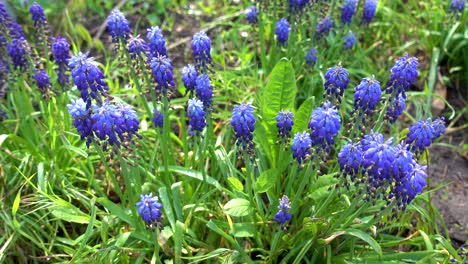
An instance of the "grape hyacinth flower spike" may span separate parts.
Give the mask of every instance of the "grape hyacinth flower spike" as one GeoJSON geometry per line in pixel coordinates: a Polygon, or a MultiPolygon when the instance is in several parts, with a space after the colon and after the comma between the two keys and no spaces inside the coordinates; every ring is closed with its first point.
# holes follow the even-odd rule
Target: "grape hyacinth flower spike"
{"type": "Polygon", "coordinates": [[[93,137],[92,122],[90,116],[90,109],[86,108],[86,103],[80,98],[72,101],[72,103],[67,105],[69,114],[73,117],[73,125],[78,131],[82,140],[86,140],[86,143],[88,147],[92,141],[93,137]]]}
{"type": "Polygon", "coordinates": [[[363,157],[363,151],[361,145],[358,143],[349,142],[349,143],[343,146],[340,151],[338,155],[338,164],[339,162],[341,172],[345,175],[350,175],[352,180],[357,177],[362,169],[363,157]]]}
{"type": "Polygon", "coordinates": [[[203,75],[199,75],[196,79],[195,86],[197,98],[202,101],[206,111],[208,111],[211,109],[213,92],[213,87],[210,80],[209,76],[206,74],[201,74],[203,75]]]}
{"type": "Polygon", "coordinates": [[[205,127],[206,126],[205,113],[204,109],[203,102],[195,98],[193,98],[188,100],[188,105],[187,112],[189,119],[189,134],[193,135],[197,135],[201,133],[205,127]]]}
{"type": "Polygon", "coordinates": [[[362,23],[365,24],[370,24],[373,19],[376,13],[377,6],[378,4],[378,0],[366,0],[364,4],[362,19],[362,23]]]}
{"type": "Polygon", "coordinates": [[[162,95],[166,96],[171,87],[175,86],[173,75],[173,67],[168,57],[162,56],[158,56],[151,59],[150,66],[152,71],[153,79],[156,84],[156,91],[162,95]]]}
{"type": "Polygon", "coordinates": [[[375,109],[381,98],[381,93],[380,83],[372,77],[373,78],[364,78],[356,88],[354,96],[354,107],[357,112],[363,114],[370,115],[375,109]]]}
{"type": "Polygon", "coordinates": [[[290,207],[291,209],[290,202],[288,196],[284,195],[283,195],[281,199],[279,199],[279,201],[278,212],[276,213],[274,218],[277,223],[285,230],[285,226],[286,222],[291,221],[292,217],[293,216],[289,213],[290,207]]]}
{"type": "Polygon", "coordinates": [[[315,31],[315,37],[318,39],[322,38],[324,36],[330,32],[332,27],[333,27],[333,23],[330,17],[331,16],[326,16],[320,20],[317,25],[315,31]]]}
{"type": "Polygon", "coordinates": [[[278,43],[281,45],[287,45],[288,40],[289,36],[289,32],[291,31],[289,24],[289,22],[284,18],[282,18],[277,22],[275,32],[277,39],[278,43]]]}
{"type": "Polygon", "coordinates": [[[404,93],[417,78],[418,76],[418,59],[415,57],[409,57],[408,53],[405,53],[405,55],[397,60],[395,64],[391,70],[391,75],[387,85],[387,93],[390,94],[395,90],[400,93],[404,93]]]}
{"type": "Polygon", "coordinates": [[[245,13],[247,21],[251,24],[257,24],[258,22],[258,17],[259,13],[255,5],[253,5],[246,9],[245,13]]]}
{"type": "Polygon", "coordinates": [[[416,153],[420,153],[430,146],[433,141],[442,135],[445,131],[445,126],[443,120],[439,119],[433,121],[429,118],[425,120],[420,120],[410,127],[409,130],[406,141],[406,143],[411,146],[411,150],[416,153]]]}
{"type": "Polygon", "coordinates": [[[134,37],[135,36],[130,36],[128,43],[128,50],[131,58],[133,59],[138,58],[145,59],[145,57],[149,50],[149,46],[148,46],[147,42],[138,36],[134,37]]]}
{"type": "Polygon", "coordinates": [[[249,104],[242,103],[238,105],[235,105],[233,110],[231,124],[233,128],[237,141],[236,143],[249,152],[253,149],[253,137],[254,125],[256,121],[255,117],[253,113],[253,107],[249,104]]]}
{"type": "Polygon", "coordinates": [[[199,32],[194,35],[192,39],[191,46],[193,54],[194,59],[196,64],[195,67],[203,72],[206,72],[208,67],[211,63],[212,62],[211,53],[211,39],[207,36],[205,32],[199,32]]]}
{"type": "Polygon", "coordinates": [[[398,93],[395,99],[391,100],[390,101],[390,105],[388,106],[387,111],[384,119],[391,123],[394,123],[399,117],[403,112],[405,109],[405,105],[406,99],[403,93],[398,93]]]}
{"type": "Polygon", "coordinates": [[[450,6],[450,12],[462,14],[465,7],[465,0],[452,0],[450,6]]]}
{"type": "Polygon", "coordinates": [[[307,65],[312,66],[316,64],[317,58],[317,50],[314,48],[312,48],[308,50],[306,56],[305,55],[305,60],[307,65]]]}
{"type": "Polygon", "coordinates": [[[34,24],[35,35],[37,42],[40,46],[39,50],[42,56],[44,53],[44,47],[48,45],[48,36],[49,32],[46,16],[43,8],[36,2],[34,2],[30,7],[30,13],[32,17],[34,24]]]}
{"type": "Polygon", "coordinates": [[[349,50],[353,48],[356,42],[356,35],[354,33],[350,32],[344,37],[344,48],[345,50],[349,50]]]}
{"type": "Polygon", "coordinates": [[[352,22],[352,19],[356,11],[357,5],[357,0],[345,0],[345,1],[342,8],[341,20],[343,24],[348,25],[352,22]]]}
{"type": "Polygon", "coordinates": [[[330,149],[334,143],[334,139],[338,134],[341,127],[341,119],[339,115],[338,110],[329,102],[325,102],[322,106],[317,108],[313,110],[308,127],[311,129],[310,136],[312,141],[312,145],[318,148],[318,150],[323,150],[328,153],[330,149]]]}
{"type": "Polygon", "coordinates": [[[281,141],[286,141],[289,139],[292,128],[294,124],[293,118],[293,114],[291,112],[287,111],[280,111],[276,117],[278,132],[278,136],[283,140],[281,141]]]}
{"type": "Polygon", "coordinates": [[[148,30],[147,36],[149,49],[150,53],[150,57],[166,56],[167,58],[166,42],[163,36],[162,31],[158,26],[154,26],[148,30]]]}
{"type": "Polygon", "coordinates": [[[92,100],[96,100],[98,104],[102,104],[102,96],[106,97],[108,93],[108,87],[104,79],[104,75],[102,71],[92,57],[88,57],[88,53],[84,54],[80,52],[71,57],[69,61],[69,65],[72,69],[72,77],[76,86],[80,92],[80,96],[86,103],[88,110],[91,106],[92,100]]]}
{"type": "Polygon", "coordinates": [[[140,201],[136,203],[136,206],[139,214],[148,226],[154,225],[159,226],[160,226],[162,218],[162,212],[163,206],[158,200],[158,196],[153,196],[150,192],[150,194],[140,196],[140,201]]]}
{"type": "Polygon", "coordinates": [[[182,77],[181,78],[184,85],[186,89],[186,93],[190,93],[190,94],[194,91],[196,87],[197,73],[195,67],[190,64],[189,64],[183,68],[181,72],[182,77]]]}
{"type": "Polygon", "coordinates": [[[153,116],[152,120],[154,125],[158,128],[161,129],[163,128],[164,120],[164,116],[162,112],[155,108],[153,110],[153,116]]]}
{"type": "Polygon", "coordinates": [[[7,53],[9,56],[11,60],[12,64],[15,69],[19,69],[23,71],[23,72],[27,70],[29,67],[30,62],[29,62],[28,58],[30,55],[30,50],[29,45],[25,39],[22,38],[18,39],[16,38],[11,41],[11,43],[7,45],[7,53]]]}
{"type": "Polygon", "coordinates": [[[69,69],[68,62],[70,58],[70,45],[65,38],[61,37],[53,38],[53,42],[51,46],[52,55],[58,67],[56,71],[58,76],[58,82],[63,88],[69,81],[69,77],[67,73],[68,69],[69,69]]]}
{"type": "Polygon", "coordinates": [[[107,26],[110,34],[112,38],[112,42],[118,45],[118,44],[122,43],[126,44],[128,36],[131,34],[131,31],[128,20],[126,19],[124,14],[118,10],[113,10],[107,19],[107,26]]]}
{"type": "Polygon", "coordinates": [[[311,150],[312,142],[310,138],[310,134],[308,132],[304,131],[303,133],[299,132],[295,134],[292,144],[291,149],[293,156],[299,164],[302,164],[311,154],[311,150]]]}
{"type": "Polygon", "coordinates": [[[341,102],[341,98],[344,93],[344,91],[347,87],[349,82],[349,78],[347,70],[341,66],[341,62],[336,66],[328,69],[325,75],[325,80],[326,80],[324,84],[326,93],[334,102],[335,98],[338,102],[341,102]]]}
{"type": "Polygon", "coordinates": [[[41,93],[45,95],[48,89],[51,88],[51,84],[50,79],[46,72],[43,70],[41,70],[34,75],[33,74],[33,79],[34,79],[37,85],[37,86],[41,92],[41,93]]]}

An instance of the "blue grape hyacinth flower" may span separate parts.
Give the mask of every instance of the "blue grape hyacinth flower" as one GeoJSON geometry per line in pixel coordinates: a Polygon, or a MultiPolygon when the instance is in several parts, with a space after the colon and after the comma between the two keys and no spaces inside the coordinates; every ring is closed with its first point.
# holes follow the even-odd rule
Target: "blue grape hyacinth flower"
{"type": "Polygon", "coordinates": [[[133,135],[137,134],[139,127],[139,121],[136,112],[133,107],[127,104],[121,103],[117,104],[116,108],[119,118],[115,122],[116,125],[115,130],[121,140],[125,140],[126,139],[130,140],[133,135]]]}
{"type": "Polygon", "coordinates": [[[334,144],[334,139],[338,134],[341,127],[341,119],[337,109],[329,102],[325,102],[322,106],[317,108],[313,110],[308,127],[311,129],[310,136],[312,141],[312,145],[327,150],[334,144]]]}
{"type": "Polygon", "coordinates": [[[345,1],[342,8],[341,20],[343,24],[348,25],[352,22],[352,19],[356,11],[357,5],[357,0],[345,0],[345,1]]]}
{"type": "Polygon", "coordinates": [[[186,92],[190,92],[194,91],[196,87],[197,73],[195,67],[190,64],[186,65],[181,71],[181,75],[182,75],[181,79],[186,89],[186,92]]]}
{"type": "Polygon", "coordinates": [[[32,19],[34,23],[34,27],[37,29],[41,28],[43,26],[47,23],[46,16],[43,8],[36,2],[35,2],[31,5],[29,10],[32,17],[32,19]]]}
{"type": "Polygon", "coordinates": [[[390,105],[388,107],[385,117],[385,119],[391,123],[394,123],[399,117],[403,112],[405,109],[405,105],[406,99],[403,93],[398,93],[394,99],[390,101],[390,105]]]}
{"type": "Polygon", "coordinates": [[[395,90],[400,92],[404,92],[409,89],[410,85],[417,79],[418,75],[418,59],[415,57],[409,57],[408,53],[405,53],[405,55],[397,60],[395,64],[391,70],[391,75],[387,85],[387,93],[391,93],[395,90]]]}
{"type": "Polygon", "coordinates": [[[258,17],[259,13],[258,10],[255,5],[253,5],[246,9],[245,13],[247,21],[251,24],[257,24],[258,22],[258,17]]]}
{"type": "Polygon", "coordinates": [[[356,35],[354,33],[350,32],[344,37],[344,48],[345,50],[349,50],[353,48],[356,42],[356,35]]]}
{"type": "Polygon", "coordinates": [[[298,13],[302,12],[305,8],[310,2],[310,0],[289,0],[289,11],[291,14],[298,13]]]}
{"type": "Polygon", "coordinates": [[[335,98],[340,102],[346,88],[347,88],[349,81],[349,75],[346,69],[339,64],[336,66],[328,69],[325,75],[325,81],[324,85],[326,94],[335,98]]]}
{"type": "Polygon", "coordinates": [[[452,0],[450,6],[450,12],[459,13],[461,14],[463,11],[465,7],[465,0],[452,0]]]}
{"type": "Polygon", "coordinates": [[[391,138],[386,141],[382,143],[374,142],[369,147],[364,153],[363,166],[369,176],[370,183],[375,185],[375,187],[379,187],[384,180],[393,180],[393,165],[395,161],[395,157],[397,152],[397,147],[392,144],[394,138],[391,138]]]}
{"type": "Polygon", "coordinates": [[[314,48],[312,48],[308,50],[306,56],[305,55],[305,60],[307,65],[312,66],[316,64],[317,58],[317,50],[314,48]]]}
{"type": "Polygon", "coordinates": [[[440,117],[442,118],[438,118],[432,122],[432,127],[434,128],[434,132],[435,138],[438,138],[442,135],[446,133],[446,126],[444,117],[440,117]]]}
{"type": "Polygon", "coordinates": [[[88,147],[91,142],[93,137],[92,122],[90,116],[90,109],[86,108],[86,103],[80,98],[72,101],[72,103],[67,105],[69,114],[73,117],[73,125],[78,131],[82,140],[86,140],[86,145],[87,143],[88,147]]]}
{"type": "Polygon", "coordinates": [[[295,158],[297,162],[301,164],[302,163],[311,155],[311,150],[312,142],[310,138],[310,134],[308,132],[304,131],[305,132],[300,132],[296,133],[293,139],[291,150],[293,154],[293,158],[295,158]]]}
{"type": "Polygon", "coordinates": [[[11,60],[12,64],[15,69],[19,69],[23,71],[26,71],[29,67],[29,59],[28,61],[29,53],[29,46],[26,40],[22,38],[19,39],[15,38],[16,39],[12,39],[11,43],[7,45],[7,53],[9,56],[11,60]]]}
{"type": "Polygon", "coordinates": [[[69,81],[69,77],[67,73],[68,68],[68,62],[71,57],[70,54],[70,45],[67,40],[63,37],[58,36],[60,37],[52,38],[53,42],[51,46],[52,55],[58,67],[56,71],[58,76],[58,82],[62,87],[66,85],[69,81]]]}
{"type": "Polygon", "coordinates": [[[329,33],[333,26],[333,23],[330,17],[331,16],[326,16],[320,20],[317,25],[315,30],[315,34],[316,38],[320,39],[321,38],[327,34],[329,33]]]}
{"type": "Polygon", "coordinates": [[[188,100],[188,105],[187,112],[189,119],[189,134],[198,134],[202,132],[206,125],[205,114],[206,116],[204,109],[203,102],[195,98],[193,98],[188,100]]]}
{"type": "Polygon", "coordinates": [[[138,36],[134,37],[135,36],[130,36],[128,43],[128,51],[130,55],[130,57],[134,59],[136,58],[140,58],[144,59],[149,50],[149,46],[148,46],[147,42],[138,36]]]}
{"type": "Polygon", "coordinates": [[[162,112],[155,108],[153,110],[153,116],[152,120],[155,127],[162,129],[163,128],[164,120],[164,116],[162,112]]]}
{"type": "Polygon", "coordinates": [[[129,23],[124,14],[118,10],[113,10],[107,19],[107,26],[109,30],[109,32],[112,37],[112,41],[117,44],[120,42],[126,43],[128,37],[131,33],[131,29],[130,28],[129,23]]]}
{"type": "Polygon", "coordinates": [[[375,16],[378,3],[378,0],[366,0],[364,4],[362,19],[362,23],[367,24],[371,23],[371,22],[375,16]]]}
{"type": "Polygon", "coordinates": [[[427,176],[427,166],[423,166],[419,164],[415,161],[413,161],[413,168],[411,173],[403,181],[399,182],[395,185],[394,191],[395,195],[398,200],[398,204],[403,208],[405,208],[407,204],[411,202],[417,195],[422,193],[424,188],[427,184],[426,180],[427,176]]]}
{"type": "Polygon", "coordinates": [[[413,170],[413,153],[409,150],[409,146],[404,142],[402,142],[396,146],[396,149],[394,161],[392,168],[393,178],[395,181],[400,182],[406,179],[407,175],[411,174],[413,170]]]}
{"type": "Polygon", "coordinates": [[[280,225],[284,225],[286,222],[291,221],[292,217],[292,216],[289,212],[289,211],[291,207],[290,202],[288,196],[284,195],[283,195],[281,199],[279,199],[279,203],[278,210],[280,210],[276,213],[274,218],[276,222],[280,225]]]}
{"type": "Polygon", "coordinates": [[[34,79],[38,87],[43,93],[46,92],[49,87],[51,87],[51,84],[50,79],[48,75],[44,70],[39,70],[34,76],[33,74],[33,79],[34,79]]]}
{"type": "Polygon", "coordinates": [[[148,31],[147,35],[148,43],[149,48],[151,57],[166,56],[167,58],[166,42],[163,36],[162,31],[158,26],[155,26],[150,28],[146,31],[148,31]]]}
{"type": "Polygon", "coordinates": [[[231,124],[235,133],[235,136],[239,145],[250,147],[252,143],[254,127],[256,120],[254,115],[252,106],[247,103],[242,103],[238,105],[235,105],[233,110],[231,124]]]}
{"type": "Polygon", "coordinates": [[[409,130],[406,141],[406,143],[410,145],[412,150],[418,153],[423,151],[430,146],[433,141],[442,135],[445,131],[445,126],[442,120],[437,118],[434,122],[429,118],[425,120],[420,120],[410,127],[409,130]]]}
{"type": "Polygon", "coordinates": [[[153,196],[150,192],[150,194],[144,195],[142,194],[140,197],[140,201],[136,203],[136,206],[139,214],[146,223],[147,225],[151,225],[154,224],[159,225],[162,218],[162,213],[163,205],[157,200],[159,200],[157,196],[153,196]]]}
{"type": "Polygon", "coordinates": [[[88,57],[88,53],[84,54],[80,52],[70,58],[68,65],[72,68],[72,77],[76,86],[80,92],[80,96],[86,103],[88,108],[92,107],[91,106],[92,99],[96,100],[100,105],[102,102],[102,96],[107,96],[108,88],[107,84],[104,79],[104,75],[102,71],[92,57],[88,57]]]}
{"type": "Polygon", "coordinates": [[[354,104],[355,110],[360,110],[365,114],[369,114],[376,109],[377,104],[381,101],[381,93],[382,95],[380,84],[378,81],[373,78],[364,78],[356,88],[354,96],[354,104]]]}
{"type": "Polygon", "coordinates": [[[205,32],[199,32],[194,35],[192,39],[191,46],[193,54],[194,59],[196,63],[196,65],[195,65],[197,69],[202,69],[200,70],[205,71],[209,64],[210,65],[212,60],[211,55],[211,40],[207,35],[205,32]]]}
{"type": "Polygon", "coordinates": [[[289,24],[289,22],[285,19],[287,18],[281,18],[276,24],[275,32],[277,39],[278,43],[281,45],[286,45],[288,41],[289,36],[289,32],[291,31],[289,24]]]}
{"type": "Polygon", "coordinates": [[[209,110],[211,107],[212,103],[213,91],[213,87],[211,83],[210,79],[208,75],[204,73],[204,74],[199,75],[196,79],[196,83],[195,87],[196,91],[196,95],[198,99],[202,101],[205,108],[205,110],[209,110]]]}
{"type": "Polygon", "coordinates": [[[341,172],[345,174],[353,177],[357,176],[362,169],[362,165],[364,157],[364,152],[363,154],[362,146],[358,143],[354,143],[350,142],[342,147],[338,155],[338,164],[339,162],[341,172]]]}
{"type": "Polygon", "coordinates": [[[152,71],[153,79],[156,84],[156,89],[158,92],[162,92],[163,95],[167,95],[168,90],[175,85],[173,74],[173,67],[171,63],[170,59],[164,56],[158,56],[151,59],[150,66],[152,71]]]}
{"type": "Polygon", "coordinates": [[[279,137],[283,139],[288,139],[290,135],[292,128],[294,124],[293,118],[293,114],[291,112],[287,111],[280,111],[276,117],[278,132],[279,137]]]}

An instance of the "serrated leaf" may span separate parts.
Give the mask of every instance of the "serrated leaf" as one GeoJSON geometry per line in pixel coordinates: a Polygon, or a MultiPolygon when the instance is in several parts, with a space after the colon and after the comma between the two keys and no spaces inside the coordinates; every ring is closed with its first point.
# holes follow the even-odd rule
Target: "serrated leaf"
{"type": "Polygon", "coordinates": [[[250,203],[248,200],[240,198],[237,198],[230,200],[224,207],[225,212],[231,216],[238,217],[240,217],[248,215],[251,211],[250,203]]]}

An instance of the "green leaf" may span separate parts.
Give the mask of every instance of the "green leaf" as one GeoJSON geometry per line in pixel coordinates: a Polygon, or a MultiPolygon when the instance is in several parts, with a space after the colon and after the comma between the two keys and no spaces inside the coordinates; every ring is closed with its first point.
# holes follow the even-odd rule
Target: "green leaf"
{"type": "Polygon", "coordinates": [[[243,188],[243,184],[236,178],[234,177],[230,177],[229,176],[228,181],[233,188],[238,191],[242,192],[244,187],[243,188]]]}
{"type": "Polygon", "coordinates": [[[235,199],[230,200],[224,207],[225,212],[231,216],[238,217],[240,217],[248,215],[251,211],[250,203],[248,200],[239,198],[235,198],[235,199]]]}
{"type": "Polygon", "coordinates": [[[263,172],[257,180],[255,184],[258,193],[262,193],[266,192],[277,183],[277,179],[279,175],[279,170],[274,168],[273,169],[269,169],[263,172]]]}
{"type": "Polygon", "coordinates": [[[234,223],[232,228],[231,233],[234,237],[254,237],[256,232],[256,228],[255,224],[247,223],[234,223]]]}
{"type": "Polygon", "coordinates": [[[311,115],[313,109],[315,105],[315,97],[310,97],[302,103],[302,104],[296,112],[294,116],[294,119],[293,134],[307,130],[311,115]]]}
{"type": "MultiPolygon", "coordinates": [[[[204,181],[204,176],[206,179],[206,183],[212,185],[218,189],[221,190],[223,189],[217,180],[207,175],[203,176],[202,172],[195,171],[179,166],[168,166],[168,171],[177,173],[186,176],[202,181],[204,181]]],[[[166,170],[164,166],[161,166],[158,170],[162,172],[166,170]]]]}
{"type": "Polygon", "coordinates": [[[58,219],[68,222],[71,222],[83,224],[88,224],[90,220],[90,216],[82,212],[77,208],[71,204],[67,204],[69,205],[65,207],[61,206],[54,207],[51,211],[52,215],[53,215],[58,219]]]}
{"type": "Polygon", "coordinates": [[[374,251],[378,253],[380,255],[382,255],[382,250],[379,244],[368,234],[360,230],[356,229],[346,229],[348,230],[343,230],[345,234],[353,236],[358,238],[364,241],[372,247],[374,251]]]}
{"type": "Polygon", "coordinates": [[[101,204],[105,208],[110,211],[111,214],[117,217],[121,220],[133,226],[134,226],[138,225],[134,221],[132,217],[121,207],[117,205],[108,199],[104,197],[101,197],[97,199],[97,203],[101,204]]]}

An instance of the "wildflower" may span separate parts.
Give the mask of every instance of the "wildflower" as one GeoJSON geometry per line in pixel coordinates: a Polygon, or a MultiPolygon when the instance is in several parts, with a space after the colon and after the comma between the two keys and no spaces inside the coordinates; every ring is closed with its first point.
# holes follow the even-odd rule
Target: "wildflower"
{"type": "Polygon", "coordinates": [[[275,220],[278,224],[283,225],[288,221],[291,221],[292,217],[289,211],[291,207],[290,208],[290,203],[289,198],[285,195],[284,194],[280,200],[279,198],[279,204],[278,208],[279,210],[275,215],[275,220]]]}
{"type": "Polygon", "coordinates": [[[356,42],[356,35],[354,33],[350,32],[344,37],[344,49],[347,50],[352,49],[354,46],[356,42]]]}
{"type": "Polygon", "coordinates": [[[164,121],[164,117],[163,113],[158,110],[159,109],[154,108],[153,111],[153,116],[152,120],[155,126],[161,129],[163,128],[164,121]]]}
{"type": "Polygon", "coordinates": [[[147,225],[155,224],[159,224],[161,220],[162,216],[162,212],[163,206],[162,204],[158,202],[158,196],[153,196],[151,193],[147,195],[142,195],[140,196],[141,200],[135,204],[138,208],[138,212],[147,225]]]}
{"type": "Polygon", "coordinates": [[[399,203],[402,203],[403,208],[414,199],[417,195],[422,193],[423,189],[427,184],[426,182],[427,174],[426,170],[428,166],[423,166],[419,164],[413,160],[412,170],[410,174],[403,181],[399,182],[395,185],[394,192],[397,199],[399,199],[399,203]]]}
{"type": "Polygon", "coordinates": [[[156,90],[166,95],[170,87],[174,87],[175,85],[173,77],[173,67],[170,60],[164,56],[156,56],[158,57],[153,57],[150,63],[150,66],[152,70],[153,79],[156,83],[156,90]]]}
{"type": "Polygon", "coordinates": [[[400,91],[398,92],[403,92],[409,89],[410,85],[417,79],[418,75],[418,70],[417,72],[418,64],[418,59],[415,57],[409,57],[408,53],[405,53],[405,55],[397,60],[394,66],[392,67],[390,80],[388,81],[387,88],[387,93],[392,93],[394,89],[400,91]]]}
{"type": "Polygon", "coordinates": [[[252,106],[249,104],[242,103],[239,105],[234,106],[231,123],[235,133],[235,137],[237,138],[237,143],[244,146],[250,147],[252,143],[254,127],[256,120],[254,115],[252,106]]]}
{"type": "Polygon", "coordinates": [[[434,134],[435,138],[437,138],[444,134],[445,134],[446,130],[445,124],[445,120],[442,116],[442,118],[438,118],[432,122],[432,126],[434,129],[434,134]]]}
{"type": "Polygon", "coordinates": [[[373,19],[376,13],[376,9],[378,4],[378,0],[366,0],[364,4],[362,19],[362,23],[369,24],[373,19]]]}
{"type": "Polygon", "coordinates": [[[195,67],[189,64],[187,66],[183,68],[181,72],[182,76],[181,78],[183,83],[185,87],[187,92],[189,92],[194,91],[196,87],[197,73],[195,67]]]}
{"type": "Polygon", "coordinates": [[[86,103],[88,110],[91,106],[92,99],[95,99],[100,105],[102,102],[101,96],[107,96],[108,87],[104,79],[104,75],[102,71],[93,59],[92,57],[88,57],[88,54],[84,54],[80,52],[72,56],[70,60],[68,65],[73,68],[72,71],[72,77],[76,86],[80,92],[80,96],[86,103]]]}
{"type": "Polygon", "coordinates": [[[325,17],[321,19],[318,23],[316,27],[315,34],[316,38],[320,39],[322,37],[329,33],[332,27],[333,27],[333,23],[330,17],[331,16],[325,16],[325,17]]]}
{"type": "Polygon", "coordinates": [[[453,13],[459,12],[461,14],[463,12],[465,5],[465,0],[452,0],[452,1],[450,5],[450,12],[455,12],[453,13]]]}
{"type": "Polygon", "coordinates": [[[24,32],[20,25],[13,21],[10,21],[12,22],[8,24],[8,32],[12,39],[22,39],[26,40],[26,37],[24,32]]]}
{"type": "Polygon", "coordinates": [[[5,6],[3,2],[1,0],[0,3],[0,24],[4,24],[9,23],[9,22],[11,19],[10,15],[9,15],[5,6]]]}
{"type": "Polygon", "coordinates": [[[328,69],[325,75],[325,80],[326,80],[324,84],[327,95],[330,95],[336,98],[340,101],[349,82],[349,79],[347,70],[341,66],[341,63],[336,66],[328,69]]]}
{"type": "Polygon", "coordinates": [[[325,102],[322,106],[317,108],[313,110],[308,127],[311,129],[310,136],[312,141],[312,145],[327,149],[334,144],[334,138],[337,136],[341,126],[341,120],[338,111],[333,105],[332,107],[330,102],[325,102]]]}
{"type": "Polygon", "coordinates": [[[305,55],[305,60],[307,64],[307,65],[312,66],[316,64],[317,58],[317,50],[314,48],[312,48],[308,50],[306,56],[305,55]]]}
{"type": "Polygon", "coordinates": [[[29,10],[32,16],[32,19],[34,23],[34,27],[37,29],[41,28],[43,26],[47,23],[46,17],[44,11],[44,9],[36,2],[35,2],[31,5],[30,10],[29,10]]]}
{"type": "Polygon", "coordinates": [[[398,93],[395,99],[394,99],[390,101],[390,105],[387,110],[387,112],[385,118],[387,120],[391,123],[394,123],[403,112],[405,108],[405,103],[406,99],[403,93],[398,93]]]}
{"type": "Polygon", "coordinates": [[[115,130],[117,125],[117,121],[120,117],[116,106],[107,101],[100,106],[94,106],[93,110],[91,114],[92,127],[93,131],[97,137],[101,140],[106,141],[110,145],[119,145],[120,143],[115,130]]]}
{"type": "Polygon", "coordinates": [[[166,45],[165,47],[166,42],[162,34],[162,33],[161,29],[157,26],[155,26],[149,29],[148,30],[147,37],[149,42],[148,43],[151,57],[166,56],[167,58],[167,54],[166,45]]]}
{"type": "Polygon", "coordinates": [[[285,139],[289,138],[290,133],[292,129],[292,127],[294,123],[293,119],[293,115],[291,112],[287,111],[280,111],[276,117],[278,132],[279,137],[283,139],[285,139]]]}
{"type": "Polygon", "coordinates": [[[34,75],[33,78],[35,80],[38,87],[41,91],[42,92],[44,93],[51,85],[50,79],[46,72],[43,70],[41,70],[34,75]]]}
{"type": "Polygon", "coordinates": [[[373,184],[380,186],[381,182],[387,180],[391,180],[393,175],[392,170],[395,159],[395,155],[397,151],[396,147],[392,145],[393,138],[391,138],[386,141],[382,143],[375,142],[369,146],[369,147],[364,153],[363,165],[370,178],[369,177],[369,181],[373,184]]]}
{"type": "Polygon", "coordinates": [[[202,101],[205,108],[205,109],[209,109],[211,107],[212,101],[213,87],[210,80],[209,76],[206,74],[200,74],[196,79],[196,86],[195,84],[196,93],[197,97],[202,101]]]}
{"type": "Polygon", "coordinates": [[[354,143],[350,142],[342,147],[338,155],[338,162],[340,166],[340,170],[344,173],[352,176],[356,176],[358,175],[362,165],[364,152],[363,154],[361,145],[358,143],[354,143]]]}
{"type": "Polygon", "coordinates": [[[61,37],[56,37],[58,38],[52,38],[53,42],[51,46],[52,54],[53,57],[55,61],[58,66],[58,68],[56,71],[58,76],[58,80],[59,84],[63,87],[69,81],[69,77],[66,72],[69,68],[68,65],[68,61],[70,58],[70,53],[69,51],[70,45],[65,38],[61,37]]]}
{"type": "Polygon", "coordinates": [[[143,58],[143,55],[147,53],[149,49],[148,44],[143,39],[138,36],[135,37],[131,35],[128,44],[128,49],[130,56],[134,59],[138,57],[143,58]]]}
{"type": "Polygon", "coordinates": [[[92,139],[93,132],[92,127],[92,122],[90,118],[90,109],[87,108],[85,103],[81,98],[76,100],[72,100],[72,103],[67,105],[69,114],[73,117],[73,125],[78,131],[82,140],[86,140],[88,147],[92,139]]]}
{"type": "Polygon", "coordinates": [[[291,150],[293,153],[293,158],[295,158],[296,159],[298,163],[302,163],[307,157],[311,155],[311,149],[312,141],[311,141],[309,133],[305,132],[299,132],[295,134],[294,138],[292,143],[291,150]]]}
{"type": "Polygon", "coordinates": [[[188,100],[188,105],[187,112],[189,119],[189,131],[190,133],[194,133],[196,134],[202,132],[206,125],[205,116],[205,112],[203,108],[203,102],[197,99],[193,98],[188,100]]]}
{"type": "Polygon", "coordinates": [[[289,9],[290,13],[297,13],[302,12],[307,5],[310,1],[308,0],[289,0],[289,9]]]}
{"type": "Polygon", "coordinates": [[[245,13],[247,20],[250,24],[257,24],[258,22],[258,17],[259,13],[255,5],[251,5],[245,12],[245,13]]]}
{"type": "Polygon", "coordinates": [[[342,23],[346,25],[351,23],[353,17],[356,11],[357,4],[357,0],[345,0],[345,3],[343,4],[342,11],[341,19],[342,23]]]}
{"type": "Polygon", "coordinates": [[[359,141],[359,146],[360,146],[363,152],[363,153],[369,149],[375,147],[376,145],[383,144],[384,142],[384,138],[382,134],[380,133],[375,133],[372,129],[371,132],[363,137],[364,138],[359,141]]]}
{"type": "Polygon", "coordinates": [[[409,146],[403,142],[402,142],[396,146],[395,156],[392,168],[393,179],[398,182],[400,182],[404,180],[407,175],[411,174],[411,173],[413,169],[413,153],[409,150],[409,146]]]}
{"type": "Polygon", "coordinates": [[[116,111],[119,118],[115,120],[115,130],[117,134],[121,140],[128,139],[133,135],[137,134],[139,123],[135,110],[129,105],[121,103],[116,106],[116,111]]]}
{"type": "Polygon", "coordinates": [[[107,26],[109,30],[109,32],[112,37],[112,41],[117,44],[117,43],[121,42],[126,43],[126,41],[131,31],[128,20],[125,17],[123,13],[118,10],[113,10],[107,19],[107,26]]]}
{"type": "Polygon", "coordinates": [[[7,52],[15,69],[19,69],[24,71],[28,68],[29,64],[28,58],[29,54],[29,46],[26,40],[22,38],[18,39],[14,38],[11,43],[7,45],[7,52]]]}
{"type": "Polygon", "coordinates": [[[285,18],[282,18],[277,22],[275,32],[277,39],[280,45],[285,45],[287,44],[290,30],[291,30],[288,22],[285,18]]]}
{"type": "Polygon", "coordinates": [[[379,82],[373,78],[364,78],[361,82],[356,88],[354,96],[354,105],[355,109],[361,109],[364,113],[368,114],[374,111],[381,98],[381,91],[379,82]]]}
{"type": "Polygon", "coordinates": [[[412,150],[418,153],[423,151],[437,138],[445,132],[445,127],[442,120],[438,119],[433,122],[429,117],[428,119],[424,120],[420,120],[410,127],[407,137],[406,142],[411,145],[412,150]]]}
{"type": "Polygon", "coordinates": [[[191,44],[191,48],[192,48],[194,60],[195,60],[197,69],[200,69],[205,70],[208,65],[211,64],[212,59],[211,56],[211,39],[207,36],[205,32],[199,32],[194,35],[191,44]]]}

